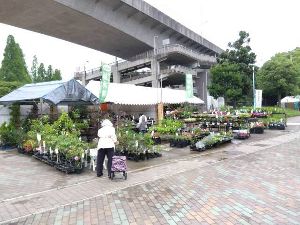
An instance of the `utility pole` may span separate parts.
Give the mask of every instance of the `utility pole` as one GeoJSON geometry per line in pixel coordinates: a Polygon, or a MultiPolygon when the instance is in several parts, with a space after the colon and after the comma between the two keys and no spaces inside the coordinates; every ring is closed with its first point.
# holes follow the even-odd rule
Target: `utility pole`
{"type": "Polygon", "coordinates": [[[156,40],[158,37],[159,36],[154,36],[153,38],[154,44],[153,42],[154,49],[153,58],[154,58],[153,62],[155,63],[155,77],[157,85],[157,89],[159,85],[160,87],[161,94],[160,99],[160,103],[158,103],[157,110],[157,118],[159,123],[163,118],[163,111],[162,94],[162,77],[159,77],[160,73],[160,67],[159,62],[157,58],[157,45],[156,40]],[[161,81],[158,79],[161,78],[161,81]]]}
{"type": "Polygon", "coordinates": [[[256,103],[255,100],[256,102],[255,97],[256,97],[255,94],[255,73],[254,64],[252,68],[253,70],[252,78],[253,80],[253,109],[257,108],[256,107],[256,103]]]}

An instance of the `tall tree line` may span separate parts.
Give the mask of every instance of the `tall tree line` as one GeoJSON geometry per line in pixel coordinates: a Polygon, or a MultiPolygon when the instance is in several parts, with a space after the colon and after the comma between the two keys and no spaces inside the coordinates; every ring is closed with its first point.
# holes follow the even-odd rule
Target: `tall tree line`
{"type": "Polygon", "coordinates": [[[217,63],[211,69],[211,84],[209,87],[210,94],[215,97],[224,97],[227,104],[236,106],[239,103],[245,105],[252,105],[253,99],[252,83],[253,67],[255,74],[255,79],[256,89],[263,89],[263,97],[265,105],[274,105],[280,102],[280,99],[288,95],[300,95],[300,46],[289,52],[284,52],[276,54],[260,68],[254,65],[256,60],[256,54],[252,52],[250,45],[250,37],[248,33],[240,30],[238,39],[232,43],[227,44],[229,48],[222,53],[217,58],[217,63]]]}
{"type": "Polygon", "coordinates": [[[263,65],[258,72],[257,77],[257,83],[259,88],[263,90],[263,95],[267,103],[272,105],[273,104],[279,103],[282,98],[286,96],[300,95],[300,47],[299,47],[289,52],[285,52],[279,53],[275,55],[263,65]]]}
{"type": "Polygon", "coordinates": [[[23,85],[27,83],[36,82],[48,81],[55,80],[61,80],[61,72],[57,69],[53,69],[51,65],[48,66],[47,70],[44,68],[44,64],[42,63],[38,65],[36,56],[34,57],[31,72],[29,74],[24,57],[23,51],[19,45],[15,40],[14,36],[9,35],[6,42],[6,46],[4,50],[3,58],[0,69],[0,97],[23,85]]]}
{"type": "Polygon", "coordinates": [[[47,71],[43,62],[39,64],[37,59],[36,54],[33,58],[33,60],[31,70],[31,76],[32,80],[34,83],[39,82],[44,82],[49,81],[60,80],[62,79],[60,70],[56,69],[53,70],[52,66],[50,64],[47,69],[47,71]]]}

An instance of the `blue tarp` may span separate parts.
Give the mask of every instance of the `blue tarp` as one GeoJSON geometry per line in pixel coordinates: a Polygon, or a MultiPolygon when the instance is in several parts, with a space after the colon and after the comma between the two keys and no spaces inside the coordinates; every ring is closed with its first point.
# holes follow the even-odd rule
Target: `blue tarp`
{"type": "Polygon", "coordinates": [[[40,101],[41,99],[46,102],[57,105],[58,104],[80,103],[91,104],[98,104],[98,98],[77,81],[74,79],[67,81],[54,81],[38,83],[31,84],[27,84],[23,86],[0,98],[0,104],[5,105],[14,103],[18,103],[22,104],[31,103],[35,101],[40,101]]]}

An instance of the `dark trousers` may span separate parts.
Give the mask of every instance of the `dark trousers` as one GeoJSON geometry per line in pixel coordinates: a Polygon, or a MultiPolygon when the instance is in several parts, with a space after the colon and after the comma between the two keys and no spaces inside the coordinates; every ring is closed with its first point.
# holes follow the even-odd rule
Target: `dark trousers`
{"type": "Polygon", "coordinates": [[[112,175],[111,174],[112,158],[112,157],[114,154],[114,148],[101,148],[98,150],[97,159],[97,168],[96,166],[97,171],[97,175],[99,176],[103,175],[103,164],[105,156],[106,155],[108,159],[107,168],[108,172],[108,176],[112,175]]]}

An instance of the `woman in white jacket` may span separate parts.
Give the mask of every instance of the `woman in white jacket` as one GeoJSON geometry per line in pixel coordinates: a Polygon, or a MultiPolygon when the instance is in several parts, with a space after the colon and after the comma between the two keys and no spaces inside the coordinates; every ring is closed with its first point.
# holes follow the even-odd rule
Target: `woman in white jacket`
{"type": "Polygon", "coordinates": [[[108,173],[108,177],[112,176],[111,175],[112,157],[114,153],[115,143],[117,142],[117,138],[115,132],[115,128],[114,128],[112,123],[107,119],[106,119],[102,121],[101,126],[102,126],[98,131],[98,135],[99,139],[98,144],[97,167],[97,177],[99,177],[103,176],[103,164],[105,156],[106,155],[108,159],[107,167],[108,173]]]}

